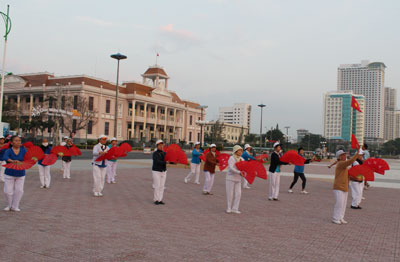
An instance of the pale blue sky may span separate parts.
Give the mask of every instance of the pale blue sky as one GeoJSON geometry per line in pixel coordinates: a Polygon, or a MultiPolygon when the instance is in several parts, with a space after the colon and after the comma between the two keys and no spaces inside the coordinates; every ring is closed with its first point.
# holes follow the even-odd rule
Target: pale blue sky
{"type": "Polygon", "coordinates": [[[129,56],[121,65],[121,80],[140,80],[140,74],[155,62],[156,51],[160,53],[159,61],[171,78],[169,88],[177,92],[182,98],[196,101],[209,106],[207,119],[217,118],[218,106],[228,106],[236,102],[245,102],[253,105],[252,131],[258,133],[260,116],[257,104],[261,102],[265,103],[263,124],[269,128],[277,123],[281,126],[291,126],[290,134],[294,135],[296,129],[306,128],[315,133],[322,133],[322,94],[335,89],[338,64],[358,63],[362,60],[381,61],[387,65],[386,86],[398,88],[400,84],[400,36],[398,32],[400,4],[398,0],[225,0],[148,0],[144,1],[68,0],[15,0],[7,2],[0,1],[0,9],[4,11],[7,3],[11,4],[10,15],[14,24],[9,39],[6,70],[17,74],[30,72],[47,71],[60,75],[86,74],[115,82],[116,63],[108,56],[118,51],[129,56]]]}

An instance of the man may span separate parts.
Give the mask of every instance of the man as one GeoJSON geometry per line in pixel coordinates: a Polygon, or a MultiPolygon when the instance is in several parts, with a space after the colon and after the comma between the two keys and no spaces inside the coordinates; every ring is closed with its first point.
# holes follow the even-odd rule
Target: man
{"type": "MultiPolygon", "coordinates": [[[[363,177],[361,175],[356,177],[351,176],[349,177],[350,181],[350,182],[349,186],[351,191],[352,197],[352,201],[351,208],[354,209],[362,209],[360,205],[362,198],[363,191],[364,185],[363,177]]],[[[363,163],[363,158],[364,154],[363,150],[360,150],[358,158],[353,162],[352,167],[355,166],[364,164],[363,163]]]]}
{"type": "MultiPolygon", "coordinates": [[[[39,175],[41,185],[40,188],[50,188],[51,177],[50,170],[50,166],[48,165],[43,165],[42,163],[43,159],[38,161],[38,165],[39,175]]],[[[52,147],[49,144],[47,139],[45,137],[42,141],[42,145],[40,147],[45,155],[47,155],[51,153],[51,151],[52,147]]]]}
{"type": "Polygon", "coordinates": [[[195,176],[195,184],[200,184],[199,180],[200,172],[201,161],[200,157],[203,152],[200,148],[200,142],[196,142],[195,145],[195,146],[192,152],[191,167],[191,172],[185,177],[184,182],[187,183],[195,176]]]}
{"type": "Polygon", "coordinates": [[[280,156],[281,146],[279,142],[274,143],[274,151],[271,155],[271,162],[269,168],[269,172],[268,172],[270,182],[269,185],[269,196],[268,200],[271,200],[278,201],[279,190],[280,180],[280,166],[282,165],[286,165],[288,164],[280,161],[280,156]]]}
{"type": "Polygon", "coordinates": [[[333,218],[332,222],[336,224],[347,224],[347,221],[344,220],[344,218],[346,207],[348,194],[349,182],[348,167],[357,159],[359,155],[357,150],[356,154],[350,159],[346,161],[346,154],[343,150],[339,150],[336,154],[337,162],[336,166],[334,183],[333,187],[333,191],[336,202],[334,207],[333,218]]]}
{"type": "MultiPolygon", "coordinates": [[[[107,167],[107,182],[108,184],[112,183],[114,184],[116,183],[115,179],[117,167],[117,159],[110,159],[112,160],[108,160],[107,167]]],[[[117,146],[117,140],[114,136],[111,140],[111,144],[107,146],[110,149],[117,146]]]]}
{"type": "MultiPolygon", "coordinates": [[[[244,148],[244,150],[242,156],[241,156],[245,161],[256,160],[253,156],[251,156],[252,147],[248,144],[246,144],[244,148]]],[[[245,178],[241,178],[243,179],[243,188],[247,189],[251,189],[250,188],[248,184],[248,182],[245,178]]]]}
{"type": "Polygon", "coordinates": [[[93,151],[93,159],[92,163],[93,167],[93,177],[94,181],[93,192],[95,197],[99,197],[103,196],[102,191],[104,187],[105,178],[106,174],[106,170],[107,164],[106,160],[98,161],[96,161],[97,158],[103,155],[108,151],[108,147],[106,145],[107,140],[107,136],[103,135],[100,135],[98,140],[98,144],[94,146],[93,151]]]}
{"type": "Polygon", "coordinates": [[[163,199],[164,189],[166,180],[167,172],[166,166],[165,155],[166,154],[163,150],[163,148],[164,144],[162,140],[158,140],[156,143],[156,150],[153,154],[153,160],[152,171],[153,181],[154,195],[153,199],[155,205],[162,205],[166,204],[162,201],[163,199]]]}

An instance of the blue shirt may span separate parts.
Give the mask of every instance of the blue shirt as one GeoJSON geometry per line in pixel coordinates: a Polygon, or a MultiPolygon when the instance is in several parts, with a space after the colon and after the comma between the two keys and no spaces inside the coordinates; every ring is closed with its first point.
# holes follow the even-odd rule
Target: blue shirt
{"type": "MultiPolygon", "coordinates": [[[[24,157],[27,151],[25,147],[21,146],[18,155],[16,155],[12,149],[12,148],[7,149],[5,153],[4,152],[4,156],[3,160],[5,161],[10,160],[16,160],[23,161],[24,159],[24,157]]],[[[16,177],[20,177],[25,176],[25,170],[17,170],[6,168],[5,170],[5,174],[11,176],[16,177]]]]}
{"type": "Polygon", "coordinates": [[[0,161],[3,161],[3,159],[5,152],[7,149],[2,149],[4,150],[0,150],[0,161]]]}
{"type": "MultiPolygon", "coordinates": [[[[47,155],[51,153],[52,146],[51,148],[51,146],[47,146],[45,150],[44,149],[44,154],[47,155]]],[[[43,166],[47,166],[42,164],[43,159],[42,159],[38,161],[38,164],[43,166]]],[[[43,152],[43,149],[41,146],[42,150],[43,152]]]]}
{"type": "Polygon", "coordinates": [[[257,160],[255,158],[248,153],[249,152],[245,150],[242,154],[241,158],[242,157],[245,161],[253,160],[257,160]]]}
{"type": "Polygon", "coordinates": [[[198,151],[195,149],[193,149],[192,154],[192,158],[191,163],[196,164],[200,164],[201,160],[200,157],[203,152],[200,148],[198,151]]]}
{"type": "MultiPolygon", "coordinates": [[[[113,162],[117,162],[117,159],[112,159],[114,160],[107,160],[113,162]]],[[[109,144],[108,147],[110,149],[113,147],[112,144],[109,144]]]]}

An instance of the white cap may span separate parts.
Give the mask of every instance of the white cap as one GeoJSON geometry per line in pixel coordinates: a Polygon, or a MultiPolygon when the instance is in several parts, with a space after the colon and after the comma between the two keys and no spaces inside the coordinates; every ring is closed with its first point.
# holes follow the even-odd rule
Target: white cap
{"type": "Polygon", "coordinates": [[[245,150],[249,148],[253,148],[248,144],[245,144],[244,148],[245,150]]]}
{"type": "Polygon", "coordinates": [[[216,145],[215,144],[211,144],[209,147],[209,148],[216,147],[216,145]]]}
{"type": "Polygon", "coordinates": [[[340,156],[344,154],[346,154],[346,152],[342,150],[340,150],[336,152],[336,157],[338,160],[340,156]]]}
{"type": "Polygon", "coordinates": [[[157,140],[156,143],[156,145],[165,143],[161,140],[157,140]]]}
{"type": "Polygon", "coordinates": [[[114,137],[110,140],[113,141],[117,141],[117,138],[114,137]]]}
{"type": "Polygon", "coordinates": [[[239,145],[235,145],[233,148],[233,153],[236,153],[236,151],[241,150],[242,150],[242,147],[239,145]]]}
{"type": "Polygon", "coordinates": [[[360,147],[359,152],[360,153],[358,154],[363,155],[365,154],[364,149],[363,151],[360,147]]]}
{"type": "Polygon", "coordinates": [[[280,142],[275,142],[277,143],[274,143],[273,147],[275,148],[276,147],[280,145],[280,142]]]}
{"type": "Polygon", "coordinates": [[[200,142],[194,142],[196,143],[193,145],[197,146],[195,145],[200,145],[200,142]]]}
{"type": "Polygon", "coordinates": [[[4,136],[0,136],[0,139],[5,139],[5,137],[4,136]]]}
{"type": "Polygon", "coordinates": [[[107,136],[103,134],[101,135],[100,135],[98,139],[106,138],[107,140],[107,136]]]}
{"type": "Polygon", "coordinates": [[[68,139],[69,137],[68,136],[64,136],[63,139],[68,139]]]}

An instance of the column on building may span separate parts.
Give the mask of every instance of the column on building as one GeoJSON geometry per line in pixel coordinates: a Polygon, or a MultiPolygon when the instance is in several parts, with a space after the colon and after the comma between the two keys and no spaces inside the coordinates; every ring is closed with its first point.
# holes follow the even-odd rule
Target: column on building
{"type": "Polygon", "coordinates": [[[177,142],[178,138],[177,133],[176,131],[176,129],[177,121],[176,123],[177,119],[176,115],[177,111],[175,107],[174,109],[173,114],[174,119],[173,130],[173,137],[177,142]]]}
{"type": "Polygon", "coordinates": [[[164,138],[167,142],[168,140],[168,133],[167,128],[168,112],[168,108],[169,107],[165,106],[164,115],[165,120],[164,125],[164,138]]]}
{"type": "Polygon", "coordinates": [[[153,130],[154,128],[154,138],[157,139],[158,139],[157,134],[157,129],[158,113],[158,106],[156,103],[155,107],[155,111],[154,109],[155,114],[154,125],[153,130]]]}
{"type": "Polygon", "coordinates": [[[135,137],[136,132],[135,131],[135,122],[136,106],[136,100],[132,100],[132,104],[131,121],[131,138],[134,139],[135,137]]]}
{"type": "Polygon", "coordinates": [[[147,108],[148,104],[146,101],[144,104],[144,115],[143,130],[143,136],[145,141],[149,140],[148,139],[147,124],[147,108]]]}
{"type": "Polygon", "coordinates": [[[29,121],[32,121],[32,117],[33,103],[33,95],[31,92],[30,97],[29,112],[29,121]]]}

